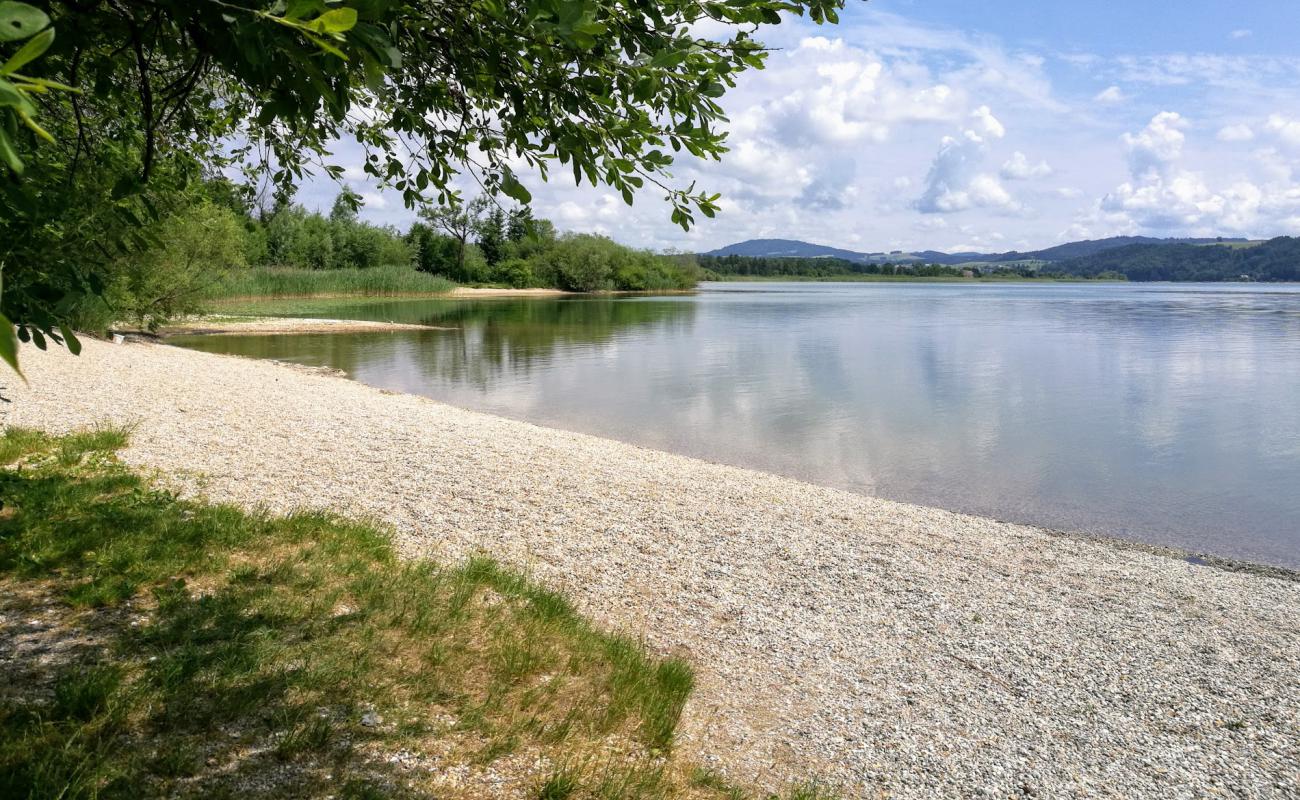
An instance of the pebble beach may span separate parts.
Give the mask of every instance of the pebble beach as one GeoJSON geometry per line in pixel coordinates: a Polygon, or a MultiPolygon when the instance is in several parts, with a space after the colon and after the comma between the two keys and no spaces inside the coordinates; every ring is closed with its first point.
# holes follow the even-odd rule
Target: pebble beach
{"type": "Polygon", "coordinates": [[[148,343],[86,341],[81,357],[24,346],[21,356],[28,383],[4,376],[0,422],[60,432],[105,422],[133,426],[125,459],[189,494],[283,512],[322,507],[388,524],[403,555],[449,561],[486,553],[568,593],[586,615],[695,664],[698,686],[686,710],[679,745],[689,756],[731,775],[770,782],[819,776],[851,797],[1300,798],[1300,579],[1283,570],[1190,562],[1171,553],[883,500],[485,414],[363,385],[335,374],[148,343]]]}

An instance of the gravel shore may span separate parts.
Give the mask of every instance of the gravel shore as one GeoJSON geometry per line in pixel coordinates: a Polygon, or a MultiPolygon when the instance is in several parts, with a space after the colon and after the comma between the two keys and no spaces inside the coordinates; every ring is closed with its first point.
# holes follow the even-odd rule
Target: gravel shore
{"type": "Polygon", "coordinates": [[[700,685],[686,712],[682,748],[738,778],[821,775],[856,797],[1300,797],[1300,581],[1195,564],[1161,554],[928,508],[895,503],[460,409],[293,367],[138,343],[115,345],[89,341],[81,358],[25,347],[21,355],[31,385],[5,378],[3,421],[58,431],[105,421],[137,425],[126,461],[162,470],[186,490],[278,510],[319,505],[388,521],[404,554],[450,560],[481,552],[530,570],[537,579],[569,592],[587,613],[697,664],[700,685]]]}
{"type": "Polygon", "coordinates": [[[354,333],[413,330],[447,329],[442,327],[392,322],[307,318],[261,317],[206,316],[167,326],[157,333],[162,337],[186,334],[223,335],[321,333],[354,333]]]}

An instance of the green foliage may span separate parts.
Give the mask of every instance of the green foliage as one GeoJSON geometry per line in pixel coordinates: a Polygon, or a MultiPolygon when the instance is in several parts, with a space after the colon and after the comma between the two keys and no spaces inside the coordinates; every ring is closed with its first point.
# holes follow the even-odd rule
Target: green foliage
{"type": "Polygon", "coordinates": [[[491,280],[495,283],[505,284],[514,288],[524,288],[537,286],[538,279],[533,270],[530,262],[521,258],[511,258],[500,262],[492,269],[491,280]]]}
{"type": "Polygon", "coordinates": [[[262,227],[265,232],[265,257],[261,263],[268,266],[308,269],[368,269],[380,266],[409,266],[413,259],[412,248],[395,229],[370,224],[357,219],[354,203],[356,195],[346,190],[339,195],[329,216],[309,211],[299,206],[282,205],[271,212],[262,227]]]}
{"type": "Polygon", "coordinates": [[[199,312],[205,294],[229,274],[247,268],[247,234],[240,219],[230,210],[209,202],[200,202],[164,219],[154,227],[156,246],[118,260],[110,268],[106,308],[111,309],[113,318],[92,319],[85,316],[76,322],[83,329],[103,328],[115,319],[130,319],[151,330],[175,316],[199,312]]]}
{"type": "Polygon", "coordinates": [[[505,256],[506,236],[506,216],[503,210],[498,206],[492,208],[481,218],[477,222],[475,229],[478,246],[483,255],[487,265],[494,268],[505,256]]]}
{"type": "Polygon", "coordinates": [[[673,259],[625,247],[605,237],[588,234],[570,234],[557,239],[554,245],[539,255],[534,270],[543,281],[564,290],[582,292],[617,290],[636,291],[686,289],[694,286],[696,277],[690,266],[673,259]]]}
{"type": "MultiPolygon", "coordinates": [[[[676,0],[629,4],[619,0],[460,0],[451,4],[426,0],[295,0],[272,5],[252,0],[85,3],[74,0],[47,0],[42,7],[2,0],[0,12],[8,22],[0,49],[0,261],[5,273],[0,312],[38,342],[66,338],[58,327],[103,301],[109,264],[153,246],[143,229],[203,177],[242,167],[250,188],[268,179],[283,197],[312,167],[339,178],[327,150],[340,138],[355,138],[369,154],[361,167],[376,183],[397,189],[409,207],[461,204],[452,180],[467,168],[487,191],[527,203],[531,195],[510,166],[523,163],[547,176],[557,165],[577,181],[610,185],[630,203],[643,187],[664,192],[674,222],[688,228],[697,213],[714,215],[717,195],[670,183],[675,153],[718,159],[726,150],[720,97],[743,70],[761,67],[766,52],[750,35],[757,25],[780,23],[782,11],[833,23],[844,0],[735,0],[723,4],[676,0]],[[41,96],[39,126],[31,97],[41,96]]],[[[288,246],[305,263],[330,264],[341,244],[311,222],[313,237],[288,246]]],[[[15,346],[1,323],[0,357],[12,362],[15,346]]],[[[372,243],[360,242],[343,259],[372,258],[372,243]]],[[[457,267],[465,272],[466,239],[461,236],[457,267]]]]}
{"type": "Polygon", "coordinates": [[[1061,262],[1053,267],[1075,274],[1101,277],[1120,274],[1134,281],[1235,281],[1244,279],[1254,281],[1300,281],[1300,238],[1278,237],[1253,246],[1232,246],[1217,244],[1137,244],[1108,250],[1092,255],[1061,262]]]}
{"type": "Polygon", "coordinates": [[[730,255],[722,256],[701,255],[696,257],[701,268],[720,276],[745,276],[766,277],[789,276],[813,277],[855,276],[878,275],[883,276],[938,277],[960,278],[969,267],[913,263],[884,263],[853,261],[835,258],[774,257],[730,255]]]}
{"type": "Polygon", "coordinates": [[[417,271],[410,267],[376,267],[364,270],[350,269],[319,270],[257,267],[228,274],[222,281],[210,287],[205,293],[206,299],[273,297],[306,297],[322,295],[349,295],[380,296],[414,294],[444,294],[455,288],[455,284],[444,278],[417,271]]]}

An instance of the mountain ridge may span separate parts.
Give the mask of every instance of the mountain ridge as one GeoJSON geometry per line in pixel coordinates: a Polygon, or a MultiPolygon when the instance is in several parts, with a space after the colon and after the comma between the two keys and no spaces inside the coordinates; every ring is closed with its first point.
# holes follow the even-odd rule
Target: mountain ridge
{"type": "Polygon", "coordinates": [[[982,253],[971,251],[953,253],[931,250],[919,251],[861,252],[790,239],[754,239],[731,244],[702,254],[715,257],[736,256],[766,258],[818,258],[839,259],[860,263],[905,263],[914,262],[950,265],[974,262],[1003,262],[1029,260],[1056,262],[1092,256],[1109,250],[1137,245],[1167,246],[1174,245],[1200,245],[1222,243],[1245,243],[1251,240],[1231,237],[1193,238],[1164,238],[1137,236],[1117,236],[1100,239],[1070,242],[1034,251],[1010,251],[999,253],[982,253]]]}

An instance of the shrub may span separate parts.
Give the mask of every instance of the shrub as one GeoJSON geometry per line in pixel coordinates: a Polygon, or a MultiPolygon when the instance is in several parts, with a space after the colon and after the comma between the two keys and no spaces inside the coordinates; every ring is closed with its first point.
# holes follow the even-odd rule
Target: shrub
{"type": "MultiPolygon", "coordinates": [[[[123,259],[114,266],[106,295],[110,316],[119,319],[130,319],[145,327],[154,328],[174,316],[197,312],[205,293],[232,272],[246,268],[247,232],[236,214],[228,209],[208,202],[201,202],[162,220],[154,230],[158,245],[150,250],[123,259]]],[[[98,329],[115,320],[102,318],[97,320],[81,319],[83,327],[98,329]]]]}
{"type": "Polygon", "coordinates": [[[536,277],[529,262],[523,259],[514,258],[505,260],[497,264],[493,269],[493,282],[506,284],[514,288],[526,288],[536,285],[536,277]]]}

